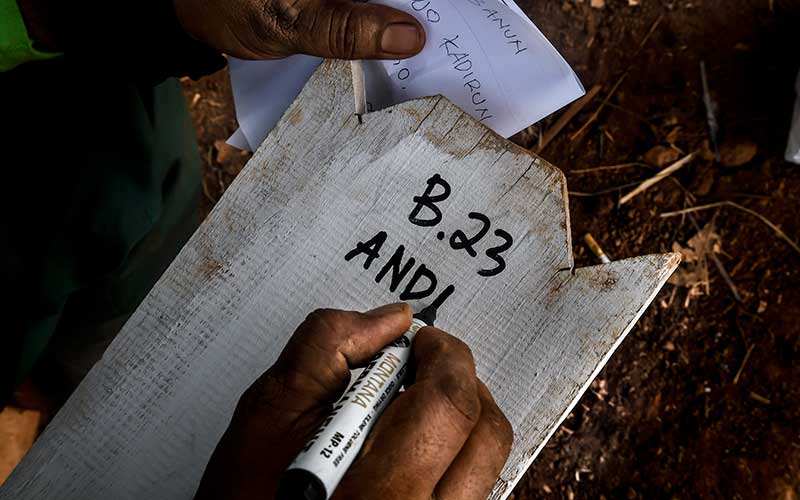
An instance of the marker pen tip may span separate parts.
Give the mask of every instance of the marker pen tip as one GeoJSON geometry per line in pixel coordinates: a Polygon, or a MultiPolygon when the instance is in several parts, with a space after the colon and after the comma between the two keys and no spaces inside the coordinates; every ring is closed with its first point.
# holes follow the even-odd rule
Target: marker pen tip
{"type": "Polygon", "coordinates": [[[421,320],[430,326],[433,326],[437,315],[437,310],[434,306],[430,305],[425,307],[421,310],[413,315],[415,319],[416,318],[421,320]]]}

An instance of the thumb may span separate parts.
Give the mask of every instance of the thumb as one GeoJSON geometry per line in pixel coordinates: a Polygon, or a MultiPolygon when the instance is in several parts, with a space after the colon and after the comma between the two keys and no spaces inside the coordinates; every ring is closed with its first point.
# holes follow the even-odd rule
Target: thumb
{"type": "Polygon", "coordinates": [[[419,22],[412,15],[384,5],[360,3],[344,0],[318,0],[315,4],[308,7],[309,11],[300,13],[301,18],[306,16],[306,22],[301,22],[302,29],[296,31],[295,49],[299,52],[327,58],[348,59],[400,59],[410,57],[421,51],[425,43],[425,33],[419,22]]]}

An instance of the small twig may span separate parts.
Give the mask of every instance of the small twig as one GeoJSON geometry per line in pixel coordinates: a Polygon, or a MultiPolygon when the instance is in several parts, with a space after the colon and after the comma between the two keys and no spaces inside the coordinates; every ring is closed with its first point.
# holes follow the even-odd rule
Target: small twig
{"type": "Polygon", "coordinates": [[[363,63],[361,60],[351,60],[351,73],[355,107],[355,114],[358,118],[360,124],[362,121],[362,115],[366,113],[366,100],[365,77],[363,63]]]}
{"type": "Polygon", "coordinates": [[[542,152],[547,146],[576,115],[590,102],[595,98],[601,89],[601,85],[594,85],[583,97],[571,104],[569,108],[563,113],[552,127],[542,136],[540,135],[539,145],[536,152],[538,154],[542,152]]]}
{"type": "Polygon", "coordinates": [[[733,380],[734,385],[738,384],[739,379],[748,360],[756,344],[752,344],[748,349],[733,380]]]}
{"type": "Polygon", "coordinates": [[[582,174],[594,172],[616,170],[624,169],[637,166],[640,167],[653,168],[649,165],[644,163],[638,162],[629,162],[615,165],[595,167],[575,170],[571,170],[568,174],[582,174]]]}
{"type": "Polygon", "coordinates": [[[611,90],[597,109],[578,131],[577,131],[570,136],[570,141],[574,141],[578,137],[597,119],[604,108],[628,75],[629,71],[625,71],[612,88],[611,90]]]}
{"type": "Polygon", "coordinates": [[[635,189],[621,198],[619,204],[620,206],[626,203],[636,196],[640,194],[687,164],[693,159],[695,155],[694,153],[690,153],[690,154],[672,164],[659,172],[653,177],[643,182],[635,189]]]}
{"type": "Polygon", "coordinates": [[[634,54],[634,56],[638,56],[641,51],[649,39],[653,34],[662,21],[664,16],[662,13],[651,26],[647,33],[641,41],[637,50],[634,54]]]}
{"type": "Polygon", "coordinates": [[[752,391],[750,393],[750,397],[756,401],[761,403],[767,405],[771,404],[771,401],[767,398],[759,394],[752,391]]]}
{"type": "Polygon", "coordinates": [[[645,125],[646,125],[649,131],[658,142],[660,136],[658,130],[649,120],[655,119],[653,115],[649,119],[641,115],[619,105],[614,103],[608,102],[610,103],[605,104],[610,108],[620,111],[629,115],[638,120],[645,125]]]}
{"type": "Polygon", "coordinates": [[[211,195],[205,179],[205,177],[203,177],[201,184],[203,193],[206,197],[212,204],[216,204],[218,200],[217,200],[211,195]]]}
{"type": "Polygon", "coordinates": [[[672,304],[678,290],[678,286],[673,286],[668,300],[665,304],[665,309],[670,307],[672,304]]]}
{"type": "Polygon", "coordinates": [[[686,198],[684,205],[692,206],[696,199],[695,195],[684,186],[679,180],[674,177],[669,177],[669,181],[670,180],[680,188],[683,192],[686,198]]]}
{"type": "MultiPolygon", "coordinates": [[[[731,291],[736,301],[742,302],[742,299],[735,284],[726,270],[723,264],[712,248],[709,253],[713,260],[718,271],[731,291]]],[[[693,215],[689,212],[688,216],[690,221],[698,232],[702,230],[693,215]]]]}
{"type": "MultiPolygon", "coordinates": [[[[701,238],[702,246],[698,248],[696,253],[698,256],[698,263],[697,267],[699,268],[701,280],[699,284],[705,285],[705,295],[710,295],[710,281],[707,260],[707,256],[709,252],[708,245],[711,239],[709,234],[709,237],[701,238]]],[[[692,217],[691,221],[698,232],[698,236],[703,231],[692,217]]],[[[709,232],[712,231],[713,223],[709,225],[709,232]]],[[[713,246],[709,251],[713,254],[713,246]]],[[[686,201],[685,204],[690,202],[686,201]]]]}
{"type": "Polygon", "coordinates": [[[717,207],[728,206],[735,208],[756,217],[773,230],[780,238],[784,240],[796,251],[800,254],[800,246],[787,235],[777,226],[762,215],[750,209],[728,200],[713,203],[660,214],[660,217],[664,218],[700,211],[706,210],[717,207]]]}
{"type": "Polygon", "coordinates": [[[220,169],[216,171],[216,172],[219,189],[219,194],[220,198],[223,195],[227,188],[223,180],[222,174],[222,170],[220,169]]]}
{"type": "MultiPolygon", "coordinates": [[[[632,62],[614,85],[611,90],[597,109],[587,121],[583,125],[580,129],[570,136],[570,140],[573,141],[578,137],[597,119],[604,108],[609,102],[612,97],[629,74],[634,62],[632,62]]],[[[639,46],[631,58],[632,59],[639,55],[639,54],[664,18],[662,13],[651,26],[647,33],[640,42],[639,46]]]]}
{"type": "Polygon", "coordinates": [[[587,246],[590,250],[603,264],[607,264],[611,262],[610,258],[604,251],[590,233],[586,233],[584,236],[584,241],[587,246]]]}
{"type": "Polygon", "coordinates": [[[674,144],[670,143],[669,147],[677,152],[682,155],[686,155],[685,151],[680,148],[674,144]]]}
{"type": "Polygon", "coordinates": [[[736,301],[741,302],[743,301],[739,293],[737,288],[729,275],[723,265],[721,261],[713,251],[711,253],[712,260],[713,260],[718,271],[730,289],[736,301]]]}
{"type": "Polygon", "coordinates": [[[707,79],[705,61],[701,60],[700,62],[701,80],[703,91],[703,100],[706,111],[707,124],[708,124],[710,140],[714,151],[714,159],[718,161],[720,160],[717,138],[718,137],[719,127],[717,119],[715,115],[715,104],[712,100],[707,79]]]}
{"type": "Polygon", "coordinates": [[[772,196],[765,195],[761,195],[745,193],[735,193],[731,196],[737,197],[741,197],[753,199],[764,200],[771,200],[772,196]]]}
{"type": "Polygon", "coordinates": [[[633,182],[591,193],[572,191],[567,192],[570,196],[583,197],[590,197],[602,195],[611,193],[615,193],[622,189],[637,185],[640,182],[633,182]]]}
{"type": "Polygon", "coordinates": [[[543,148],[543,130],[542,123],[540,122],[538,123],[537,124],[538,145],[537,147],[540,152],[543,148]]]}
{"type": "Polygon", "coordinates": [[[752,313],[744,309],[742,305],[737,309],[739,313],[748,317],[752,320],[758,322],[763,323],[764,319],[755,314],[752,313]]]}

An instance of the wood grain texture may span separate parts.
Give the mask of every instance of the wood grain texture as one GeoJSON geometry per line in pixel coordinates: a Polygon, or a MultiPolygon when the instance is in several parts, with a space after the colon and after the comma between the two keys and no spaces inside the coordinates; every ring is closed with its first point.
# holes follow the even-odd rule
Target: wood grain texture
{"type": "Polygon", "coordinates": [[[497,136],[439,96],[417,100],[364,116],[363,126],[354,117],[348,65],[325,62],[211,213],[0,492],[0,498],[31,499],[191,499],[211,452],[228,423],[238,397],[276,358],[294,328],[317,306],[364,310],[399,298],[374,276],[398,244],[436,273],[440,283],[453,283],[457,289],[441,310],[438,324],[470,344],[481,376],[516,430],[514,448],[491,498],[504,498],[679,263],[676,254],[651,255],[573,271],[565,178],[559,170],[497,136]],[[436,239],[436,231],[474,233],[478,227],[465,216],[475,209],[516,237],[512,248],[505,253],[508,268],[491,279],[475,274],[482,264],[436,239]],[[453,187],[438,227],[422,229],[407,222],[413,196],[423,192],[426,180],[437,172],[453,187]],[[343,260],[349,250],[384,229],[388,235],[380,261],[365,271],[362,259],[343,260]]]}

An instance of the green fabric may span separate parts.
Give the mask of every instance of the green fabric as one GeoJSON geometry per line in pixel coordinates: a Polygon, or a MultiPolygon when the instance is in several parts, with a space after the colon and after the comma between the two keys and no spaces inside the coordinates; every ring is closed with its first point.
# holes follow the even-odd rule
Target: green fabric
{"type": "Polygon", "coordinates": [[[16,382],[24,380],[52,341],[56,346],[48,352],[46,364],[59,366],[58,376],[68,376],[70,383],[77,383],[96,358],[76,367],[85,356],[80,350],[83,345],[90,347],[99,341],[109,341],[109,324],[116,330],[135,309],[199,223],[195,216],[199,207],[200,161],[192,125],[179,84],[172,79],[151,89],[133,92],[127,105],[109,109],[108,113],[116,116],[109,124],[126,138],[113,148],[90,155],[89,162],[99,167],[91,170],[94,178],[83,181],[85,196],[94,196],[95,209],[88,218],[76,221],[105,239],[103,247],[116,250],[109,265],[103,266],[108,257],[99,253],[93,257],[98,266],[93,273],[76,273],[77,264],[86,257],[75,255],[68,246],[47,260],[39,298],[57,306],[56,312],[41,318],[25,333],[16,382]]]}
{"type": "Polygon", "coordinates": [[[29,36],[16,0],[0,0],[0,72],[8,71],[23,63],[30,61],[47,59],[61,55],[57,53],[47,53],[36,50],[29,36]]]}
{"type": "Polygon", "coordinates": [[[195,135],[180,86],[174,78],[154,87],[98,78],[87,78],[65,57],[20,66],[0,75],[0,94],[15,97],[6,101],[4,121],[15,124],[7,141],[26,154],[21,162],[7,162],[9,194],[0,200],[0,208],[15,215],[0,220],[0,247],[4,252],[6,289],[13,289],[11,327],[0,335],[0,380],[6,391],[32,373],[51,373],[50,380],[63,381],[74,387],[154,284],[199,223],[200,163],[195,135]]]}

